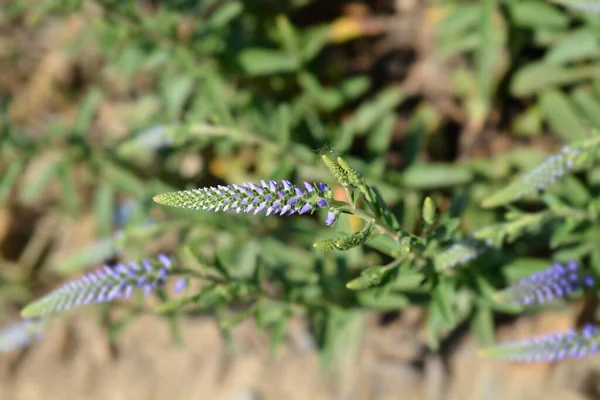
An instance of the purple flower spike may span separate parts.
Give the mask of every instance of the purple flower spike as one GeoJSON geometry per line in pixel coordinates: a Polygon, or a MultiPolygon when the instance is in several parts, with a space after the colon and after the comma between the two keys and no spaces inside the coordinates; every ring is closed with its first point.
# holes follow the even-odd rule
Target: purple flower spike
{"type": "Polygon", "coordinates": [[[315,183],[303,182],[303,188],[293,185],[285,179],[280,182],[271,180],[267,182],[262,180],[259,185],[248,182],[239,185],[208,187],[191,190],[160,194],[154,197],[155,201],[161,204],[177,207],[209,211],[241,212],[258,214],[265,211],[267,215],[273,214],[286,215],[312,213],[319,208],[328,208],[333,198],[333,193],[328,186],[322,183],[315,183]]]}
{"type": "Polygon", "coordinates": [[[600,341],[600,337],[598,328],[588,324],[583,327],[579,332],[570,328],[566,333],[560,332],[553,333],[501,345],[485,349],[481,351],[482,355],[491,357],[502,358],[517,362],[527,363],[536,362],[547,362],[558,361],[568,358],[578,358],[597,353],[600,341]]]}
{"type": "Polygon", "coordinates": [[[161,254],[154,260],[143,260],[140,268],[138,263],[117,264],[115,267],[105,266],[86,274],[79,279],[68,283],[27,306],[22,312],[23,317],[34,317],[43,316],[85,305],[105,303],[120,298],[129,298],[135,289],[143,289],[144,295],[148,295],[154,290],[165,283],[173,266],[171,258],[161,254]]]}
{"type": "Polygon", "coordinates": [[[590,276],[581,272],[576,262],[572,261],[565,265],[555,264],[543,271],[537,272],[528,277],[521,280],[510,286],[497,294],[497,300],[517,305],[526,306],[546,303],[558,298],[562,298],[575,291],[582,288],[594,286],[595,280],[590,276]]]}

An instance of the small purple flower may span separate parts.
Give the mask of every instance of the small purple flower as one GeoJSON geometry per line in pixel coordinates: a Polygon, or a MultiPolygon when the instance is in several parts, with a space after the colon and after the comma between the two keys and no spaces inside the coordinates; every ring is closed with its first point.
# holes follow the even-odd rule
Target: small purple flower
{"type": "Polygon", "coordinates": [[[587,324],[578,332],[570,328],[566,333],[560,332],[548,334],[501,345],[485,349],[481,351],[482,355],[498,358],[502,358],[517,362],[529,363],[534,362],[546,362],[559,361],[568,358],[578,358],[597,353],[600,341],[600,337],[598,327],[587,324]]]}
{"type": "Polygon", "coordinates": [[[187,286],[187,282],[186,278],[181,278],[176,281],[173,291],[176,293],[179,293],[187,286]]]}
{"type": "Polygon", "coordinates": [[[157,256],[157,260],[152,262],[146,259],[139,263],[130,261],[126,264],[118,264],[112,267],[106,265],[88,273],[76,280],[69,282],[52,292],[27,306],[22,312],[23,317],[34,317],[47,315],[90,304],[96,304],[108,302],[120,298],[129,298],[135,289],[142,289],[145,296],[149,295],[152,291],[164,284],[169,273],[173,267],[172,259],[162,254],[157,256]]]}
{"type": "Polygon", "coordinates": [[[303,187],[299,187],[286,180],[279,182],[271,180],[269,182],[263,181],[259,184],[245,182],[240,185],[234,184],[227,186],[208,187],[190,190],[159,194],[153,198],[157,203],[176,207],[218,212],[220,211],[229,212],[258,214],[263,212],[267,215],[277,214],[282,216],[286,215],[312,213],[318,209],[330,208],[330,212],[337,212],[330,207],[330,203],[333,198],[333,194],[329,187],[322,183],[314,183],[304,182],[303,187]]]}
{"type": "Polygon", "coordinates": [[[497,294],[498,300],[516,305],[527,306],[546,303],[551,301],[557,298],[561,298],[579,289],[594,286],[595,280],[589,275],[585,274],[580,271],[576,262],[572,261],[564,265],[557,263],[543,271],[537,272],[532,275],[517,282],[497,294]]]}

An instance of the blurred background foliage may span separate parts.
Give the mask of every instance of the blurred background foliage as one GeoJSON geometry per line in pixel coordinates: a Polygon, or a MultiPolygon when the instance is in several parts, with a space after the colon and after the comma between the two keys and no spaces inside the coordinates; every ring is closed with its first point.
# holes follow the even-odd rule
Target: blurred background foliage
{"type": "MultiPolygon", "coordinates": [[[[226,340],[229,328],[248,317],[270,333],[274,350],[281,340],[290,317],[305,315],[325,361],[333,361],[357,342],[365,310],[394,311],[413,305],[426,309],[427,343],[434,349],[457,328],[471,326],[482,342],[493,341],[495,310],[489,299],[493,291],[557,260],[577,259],[600,273],[599,228],[590,220],[542,214],[550,203],[596,212],[599,202],[600,169],[593,168],[560,181],[545,198],[529,197],[507,215],[500,209],[483,209],[481,201],[567,143],[588,137],[593,128],[600,129],[600,17],[593,12],[540,0],[486,0],[475,2],[256,0],[150,1],[2,0],[0,15],[0,307],[7,320],[26,303],[91,266],[152,255],[159,251],[172,254],[182,263],[226,276],[230,284],[206,287],[186,312],[215,314],[226,340]],[[341,217],[333,229],[322,226],[322,216],[282,218],[174,210],[153,204],[152,196],[166,191],[264,179],[281,179],[335,182],[319,160],[319,154],[341,155],[379,189],[404,231],[422,235],[421,208],[425,196],[432,197],[447,230],[435,246],[442,248],[493,224],[502,223],[500,245],[465,266],[443,275],[435,290],[423,285],[424,271],[400,271],[376,288],[353,292],[344,286],[365,269],[398,256],[377,240],[349,251],[325,253],[312,247],[313,242],[360,229],[358,219],[341,217]]],[[[145,308],[139,302],[117,317],[103,319],[112,337],[145,308]]],[[[176,335],[178,313],[163,313],[176,335]]],[[[343,199],[344,191],[336,186],[336,196],[343,199]]]]}

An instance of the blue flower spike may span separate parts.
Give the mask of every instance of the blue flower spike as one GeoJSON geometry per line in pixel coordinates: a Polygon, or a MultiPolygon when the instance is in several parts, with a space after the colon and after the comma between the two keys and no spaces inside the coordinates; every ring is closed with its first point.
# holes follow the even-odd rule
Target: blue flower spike
{"type": "Polygon", "coordinates": [[[24,318],[44,316],[91,304],[97,304],[109,302],[119,298],[128,299],[136,289],[142,289],[145,297],[164,284],[173,268],[172,260],[168,256],[161,254],[153,261],[145,259],[138,263],[129,260],[126,264],[120,263],[112,267],[106,265],[93,271],[89,272],[78,279],[67,283],[52,292],[28,305],[20,312],[24,318]]]}
{"type": "Polygon", "coordinates": [[[326,184],[304,182],[302,187],[294,185],[288,180],[283,180],[279,182],[272,180],[268,182],[262,180],[260,184],[244,182],[240,185],[234,184],[227,186],[222,185],[175,192],[170,192],[157,195],[152,199],[159,204],[182,208],[218,212],[252,213],[256,215],[263,212],[267,215],[286,215],[312,213],[319,209],[329,209],[326,225],[333,225],[340,211],[330,206],[333,196],[331,189],[326,184]]]}
{"type": "Polygon", "coordinates": [[[561,264],[557,263],[543,271],[537,272],[532,275],[517,282],[496,294],[497,301],[519,306],[525,306],[540,305],[564,297],[577,290],[594,286],[595,280],[589,275],[582,272],[575,261],[571,261],[566,264],[561,264]]]}
{"type": "Polygon", "coordinates": [[[599,348],[600,340],[600,332],[598,328],[587,323],[579,332],[571,328],[566,332],[558,332],[504,344],[484,349],[480,351],[480,355],[487,357],[506,359],[510,361],[523,363],[546,362],[560,361],[569,358],[580,358],[597,353],[599,348]]]}

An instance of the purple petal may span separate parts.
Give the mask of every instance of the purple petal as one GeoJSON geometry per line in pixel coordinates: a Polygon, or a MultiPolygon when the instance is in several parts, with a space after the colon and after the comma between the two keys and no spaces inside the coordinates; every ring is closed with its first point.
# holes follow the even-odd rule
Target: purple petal
{"type": "Polygon", "coordinates": [[[187,281],[185,278],[181,278],[177,280],[174,286],[174,293],[180,293],[187,285],[187,281]]]}

